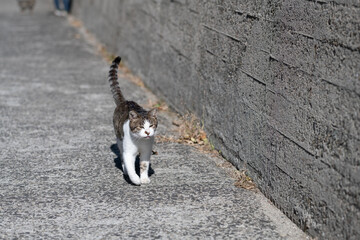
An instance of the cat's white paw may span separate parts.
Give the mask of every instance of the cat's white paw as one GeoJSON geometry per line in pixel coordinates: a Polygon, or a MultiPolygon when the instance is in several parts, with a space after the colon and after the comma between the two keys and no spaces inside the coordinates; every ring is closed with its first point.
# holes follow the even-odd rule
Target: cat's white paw
{"type": "Polygon", "coordinates": [[[140,179],[135,179],[137,180],[132,180],[132,183],[136,185],[141,185],[141,183],[140,179]]]}
{"type": "Polygon", "coordinates": [[[139,180],[141,180],[141,183],[146,184],[150,183],[150,181],[149,177],[143,177],[139,180]]]}
{"type": "Polygon", "coordinates": [[[141,185],[141,181],[139,177],[138,176],[134,177],[131,177],[129,176],[132,183],[136,185],[141,185]]]}

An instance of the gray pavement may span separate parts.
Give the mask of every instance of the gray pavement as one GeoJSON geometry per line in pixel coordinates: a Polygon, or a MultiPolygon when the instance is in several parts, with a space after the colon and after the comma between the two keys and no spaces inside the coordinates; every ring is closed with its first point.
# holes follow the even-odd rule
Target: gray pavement
{"type": "MultiPolygon", "coordinates": [[[[52,16],[50,1],[38,1],[34,13],[19,14],[14,1],[1,1],[0,6],[0,214],[0,239],[119,239],[124,238],[147,239],[159,238],[166,239],[305,239],[309,238],[277,209],[261,194],[235,187],[231,178],[216,163],[222,160],[201,153],[191,147],[175,143],[161,143],[156,146],[158,154],[152,157],[153,172],[150,185],[137,187],[126,182],[120,169],[112,123],[114,105],[107,81],[108,65],[84,39],[78,35],[77,29],[72,28],[66,19],[52,16]]],[[[152,94],[122,78],[120,82],[125,96],[142,104],[155,99],[152,94]]],[[[168,134],[171,124],[171,115],[162,111],[160,122],[160,134],[168,134]]]]}

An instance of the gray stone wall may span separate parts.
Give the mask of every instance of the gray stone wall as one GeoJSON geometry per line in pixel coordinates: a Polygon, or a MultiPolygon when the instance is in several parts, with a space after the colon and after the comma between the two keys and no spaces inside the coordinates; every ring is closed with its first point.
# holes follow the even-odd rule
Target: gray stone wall
{"type": "Polygon", "coordinates": [[[134,0],[128,1],[110,0],[103,1],[75,0],[74,13],[113,52],[122,56],[130,67],[143,78],[148,87],[164,99],[179,112],[193,111],[202,119],[213,143],[227,159],[240,168],[246,167],[264,194],[270,199],[296,223],[311,235],[326,239],[357,239],[360,234],[360,80],[360,0],[304,0],[246,1],[134,0]]]}

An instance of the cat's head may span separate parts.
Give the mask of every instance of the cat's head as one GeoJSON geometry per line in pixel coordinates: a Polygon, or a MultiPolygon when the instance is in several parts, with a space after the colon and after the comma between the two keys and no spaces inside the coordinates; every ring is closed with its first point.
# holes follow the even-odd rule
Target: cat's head
{"type": "Polygon", "coordinates": [[[157,109],[155,108],[145,113],[147,114],[140,114],[134,111],[130,111],[129,113],[130,127],[131,132],[134,136],[138,138],[149,139],[155,135],[155,132],[158,124],[157,117],[157,109]]]}

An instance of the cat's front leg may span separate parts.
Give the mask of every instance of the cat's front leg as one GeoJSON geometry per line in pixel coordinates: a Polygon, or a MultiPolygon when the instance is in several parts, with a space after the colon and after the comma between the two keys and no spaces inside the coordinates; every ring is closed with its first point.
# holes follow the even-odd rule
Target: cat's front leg
{"type": "Polygon", "coordinates": [[[135,164],[136,154],[134,153],[124,152],[123,157],[125,169],[125,171],[128,175],[132,183],[136,185],[140,185],[141,183],[139,176],[136,173],[135,168],[135,164]]]}
{"type": "Polygon", "coordinates": [[[148,175],[150,162],[151,150],[145,150],[147,151],[142,151],[140,155],[140,181],[145,184],[150,183],[150,180],[148,175]]]}
{"type": "Polygon", "coordinates": [[[150,180],[148,176],[149,165],[149,161],[141,161],[140,164],[140,179],[141,183],[148,184],[146,183],[150,183],[150,180]]]}
{"type": "Polygon", "coordinates": [[[122,158],[121,161],[122,168],[123,174],[128,175],[126,170],[124,162],[123,147],[123,141],[121,139],[117,138],[117,144],[119,151],[120,154],[122,158]]]}

